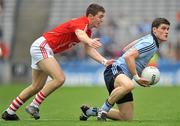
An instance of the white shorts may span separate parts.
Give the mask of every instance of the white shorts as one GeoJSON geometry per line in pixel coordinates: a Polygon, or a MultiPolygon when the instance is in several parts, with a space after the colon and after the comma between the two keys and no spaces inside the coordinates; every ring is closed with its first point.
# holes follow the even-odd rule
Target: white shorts
{"type": "Polygon", "coordinates": [[[34,44],[32,44],[30,49],[31,59],[31,65],[32,69],[40,70],[40,69],[37,64],[38,62],[42,60],[50,57],[54,57],[54,54],[52,50],[49,46],[45,38],[43,37],[41,37],[39,38],[32,43],[34,44]]]}

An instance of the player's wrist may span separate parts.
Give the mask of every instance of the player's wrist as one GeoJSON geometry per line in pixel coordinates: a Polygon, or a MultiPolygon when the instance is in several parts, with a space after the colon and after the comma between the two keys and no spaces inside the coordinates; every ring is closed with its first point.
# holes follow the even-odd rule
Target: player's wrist
{"type": "Polygon", "coordinates": [[[136,81],[140,80],[140,76],[139,78],[138,74],[137,74],[133,76],[133,79],[136,81]]]}
{"type": "Polygon", "coordinates": [[[105,66],[107,65],[108,60],[107,59],[103,59],[101,63],[102,64],[105,66]]]}

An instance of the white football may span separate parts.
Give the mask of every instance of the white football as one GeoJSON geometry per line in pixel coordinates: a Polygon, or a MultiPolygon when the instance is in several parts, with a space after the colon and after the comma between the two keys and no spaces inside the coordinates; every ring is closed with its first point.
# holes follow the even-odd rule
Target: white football
{"type": "Polygon", "coordinates": [[[160,72],[158,68],[153,66],[147,66],[149,67],[144,68],[142,72],[141,76],[149,81],[150,81],[149,85],[154,85],[158,83],[160,79],[160,72]]]}

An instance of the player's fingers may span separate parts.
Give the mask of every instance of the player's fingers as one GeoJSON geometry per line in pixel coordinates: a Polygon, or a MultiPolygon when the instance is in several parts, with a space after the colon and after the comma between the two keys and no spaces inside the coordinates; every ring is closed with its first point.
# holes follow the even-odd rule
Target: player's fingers
{"type": "Polygon", "coordinates": [[[141,82],[145,84],[149,84],[150,83],[149,80],[145,79],[146,78],[141,78],[141,82]]]}
{"type": "Polygon", "coordinates": [[[108,60],[107,64],[110,65],[114,63],[116,61],[113,59],[109,59],[111,60],[108,60]]]}
{"type": "Polygon", "coordinates": [[[144,87],[149,87],[150,85],[149,84],[149,80],[148,82],[146,81],[144,82],[143,83],[144,87]]]}
{"type": "Polygon", "coordinates": [[[144,87],[149,87],[149,81],[148,81],[145,79],[141,78],[138,82],[138,84],[144,87]]]}
{"type": "Polygon", "coordinates": [[[92,44],[93,47],[98,48],[102,46],[102,44],[98,41],[94,41],[92,44]]]}
{"type": "Polygon", "coordinates": [[[147,84],[142,83],[140,84],[144,87],[149,87],[149,85],[147,84]]]}
{"type": "Polygon", "coordinates": [[[102,46],[95,44],[94,44],[91,46],[94,48],[98,48],[102,46]]]}

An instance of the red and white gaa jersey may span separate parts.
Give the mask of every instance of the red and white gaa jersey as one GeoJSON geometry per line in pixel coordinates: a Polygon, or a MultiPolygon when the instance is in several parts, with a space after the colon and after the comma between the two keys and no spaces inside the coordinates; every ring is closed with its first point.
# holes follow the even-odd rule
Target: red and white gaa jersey
{"type": "Polygon", "coordinates": [[[44,33],[43,36],[47,41],[47,42],[54,53],[59,53],[64,51],[70,48],[80,42],[75,33],[75,30],[79,29],[85,31],[90,38],[92,33],[92,31],[91,30],[87,28],[89,21],[87,17],[85,16],[77,18],[73,19],[72,19],[62,24],[61,24],[50,31],[44,33]]]}

